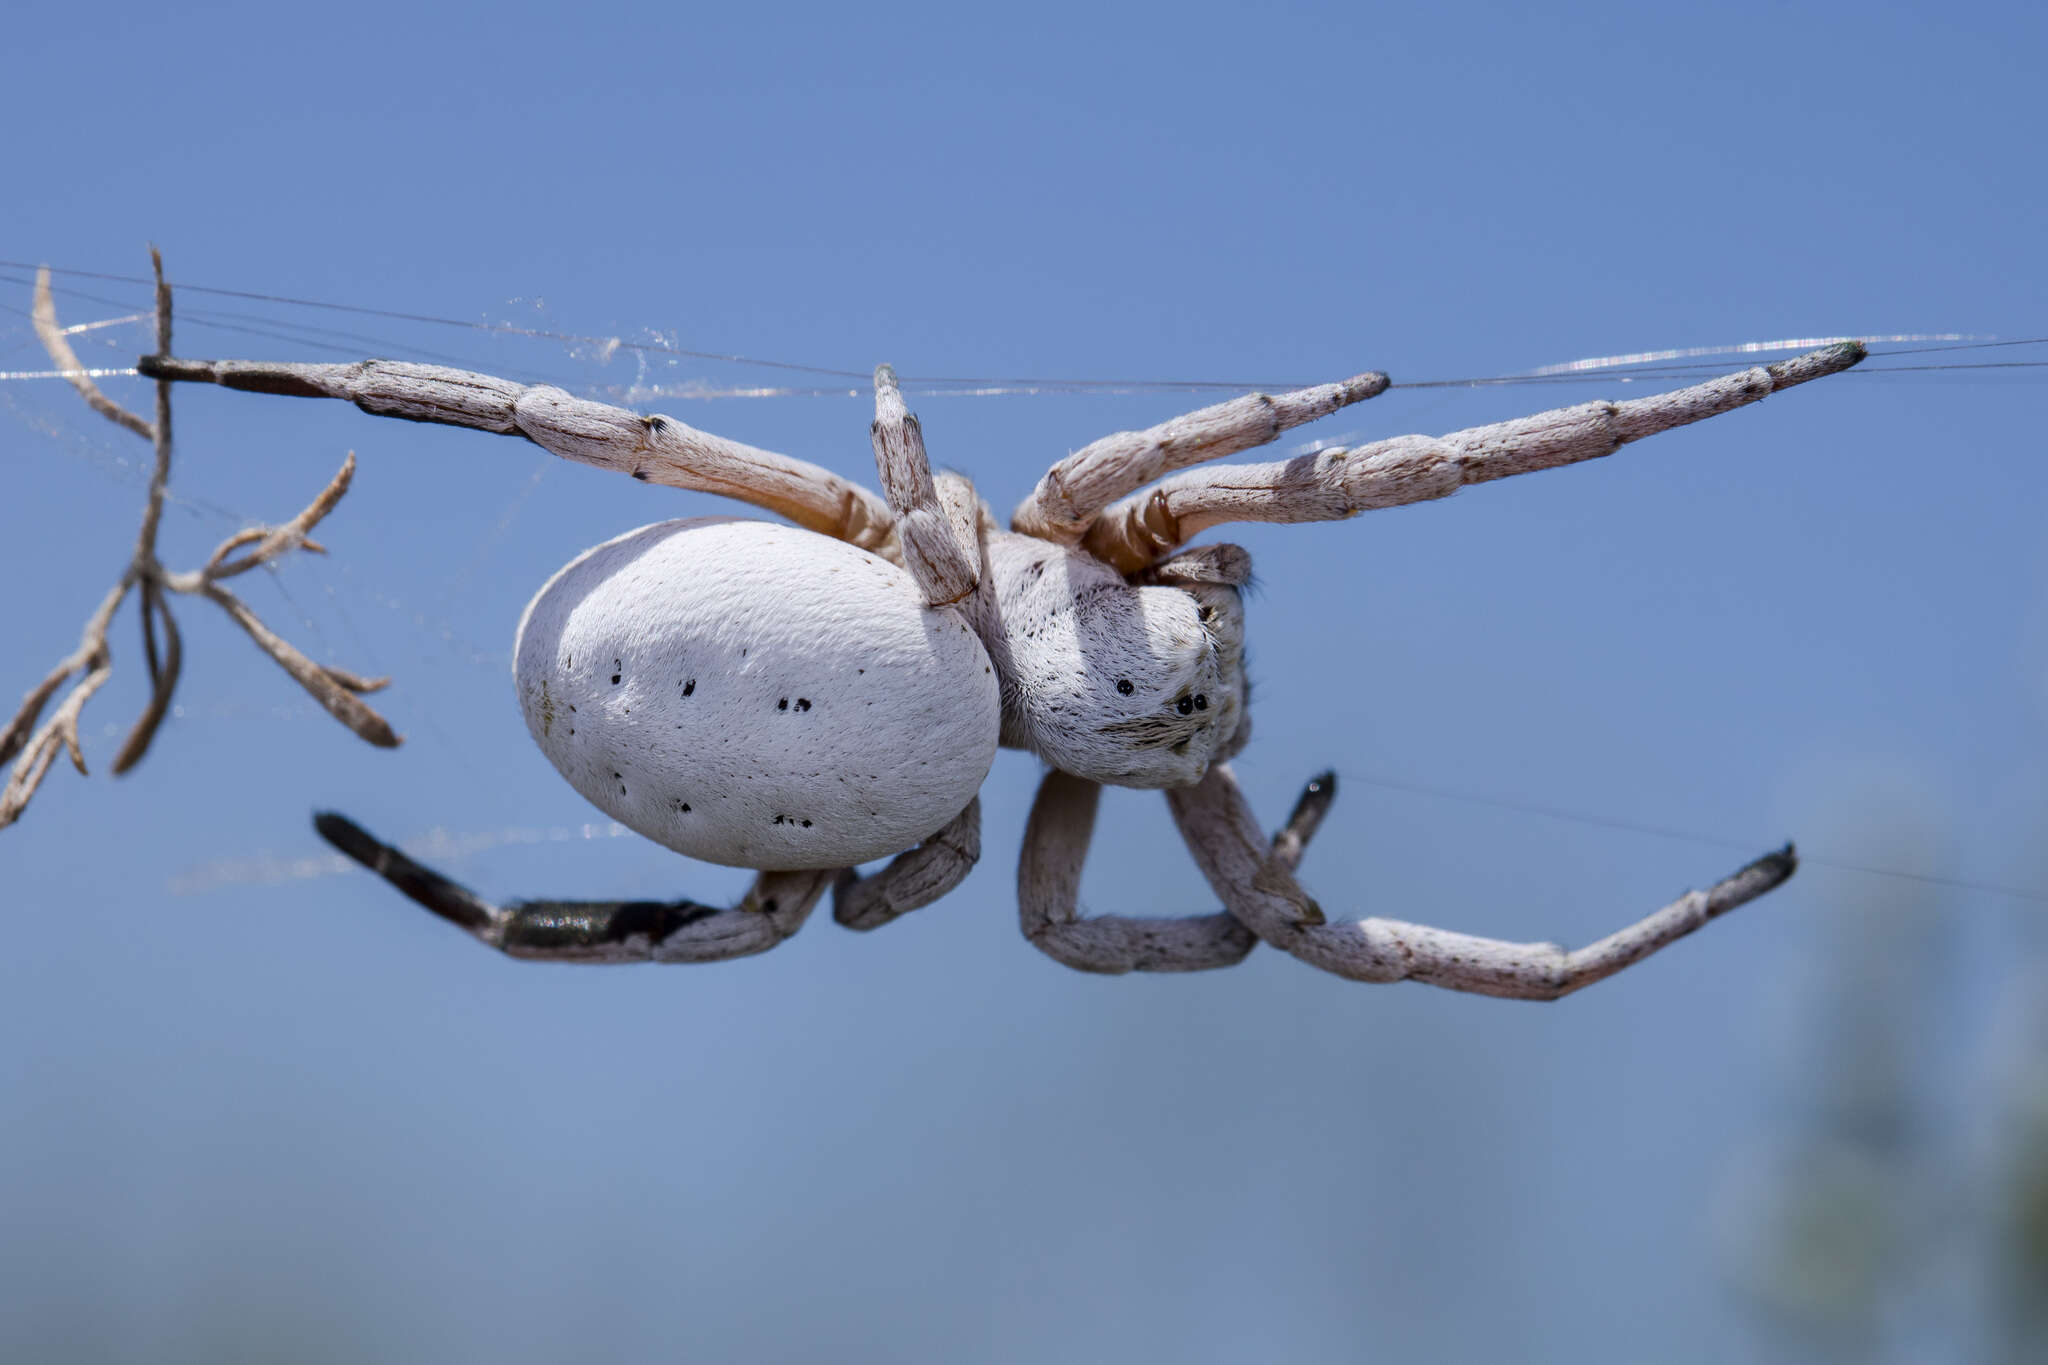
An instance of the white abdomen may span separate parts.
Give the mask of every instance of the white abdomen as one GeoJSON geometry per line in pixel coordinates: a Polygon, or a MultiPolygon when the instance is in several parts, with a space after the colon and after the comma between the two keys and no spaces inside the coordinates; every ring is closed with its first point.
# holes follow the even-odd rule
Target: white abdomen
{"type": "Polygon", "coordinates": [[[703,518],[650,525],[589,550],[557,574],[527,606],[515,645],[515,680],[530,734],[570,784],[613,818],[679,853],[721,864],[776,871],[849,866],[908,849],[943,826],[972,800],[992,762],[999,730],[997,681],[982,645],[957,610],[928,608],[907,572],[866,551],[796,527],[728,518],[703,518]]]}

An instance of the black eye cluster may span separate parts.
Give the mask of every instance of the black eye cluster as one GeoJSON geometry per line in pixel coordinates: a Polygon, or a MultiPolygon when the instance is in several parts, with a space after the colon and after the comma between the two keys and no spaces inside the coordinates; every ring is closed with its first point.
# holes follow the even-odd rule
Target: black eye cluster
{"type": "MultiPolygon", "coordinates": [[[[1184,716],[1197,711],[1206,711],[1208,707],[1208,700],[1205,694],[1198,693],[1191,696],[1182,696],[1175,704],[1177,712],[1184,716]]],[[[1135,690],[1134,684],[1128,679],[1119,679],[1114,686],[1121,695],[1130,696],[1135,690]]]]}

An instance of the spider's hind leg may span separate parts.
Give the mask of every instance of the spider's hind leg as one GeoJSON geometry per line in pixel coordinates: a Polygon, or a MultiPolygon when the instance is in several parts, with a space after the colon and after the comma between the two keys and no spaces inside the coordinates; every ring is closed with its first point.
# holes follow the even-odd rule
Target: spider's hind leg
{"type": "Polygon", "coordinates": [[[325,811],[315,816],[315,828],[328,842],[426,908],[510,956],[529,959],[586,962],[694,962],[722,960],[766,951],[797,931],[833,877],[830,871],[762,872],[736,908],[721,909],[692,902],[534,900],[497,906],[372,836],[341,815],[325,811]]]}
{"type": "Polygon", "coordinates": [[[974,867],[980,856],[980,813],[978,796],[953,820],[912,849],[895,856],[882,870],[863,878],[851,867],[840,874],[834,890],[834,919],[844,927],[864,931],[880,927],[909,912],[931,904],[957,887],[974,867]]]}

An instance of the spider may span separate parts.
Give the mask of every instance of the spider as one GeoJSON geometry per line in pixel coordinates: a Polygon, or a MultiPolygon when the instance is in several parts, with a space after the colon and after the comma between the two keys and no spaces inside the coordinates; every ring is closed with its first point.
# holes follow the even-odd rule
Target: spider
{"type": "Polygon", "coordinates": [[[961,882],[979,857],[979,789],[999,745],[1032,751],[1048,764],[1025,831],[1017,891],[1024,937],[1059,962],[1088,972],[1190,971],[1235,965],[1261,940],[1344,978],[1411,981],[1496,996],[1551,1000],[1612,974],[1786,881],[1797,865],[1790,845],[1584,949],[1512,943],[1379,918],[1330,924],[1293,875],[1336,790],[1329,773],[1310,781],[1286,826],[1268,840],[1227,766],[1249,738],[1241,593],[1251,569],[1243,548],[1186,542],[1224,522],[1315,522],[1445,496],[1469,484],[1606,456],[1630,441],[1733,409],[1860,362],[1864,348],[1850,342],[1639,401],[1588,403],[1436,437],[1406,436],[1264,464],[1208,465],[1387,389],[1380,372],[1273,396],[1252,394],[1093,443],[1053,464],[1004,530],[961,475],[934,475],[892,369],[877,369],[872,440],[884,496],[801,461],[552,388],[415,363],[293,364],[144,357],[143,374],[283,395],[346,398],[369,413],[522,436],[559,456],[652,482],[735,497],[795,524],[710,516],[647,525],[589,550],[557,573],[526,608],[515,643],[514,682],[530,734],[569,784],[616,820],[678,853],[759,873],[739,904],[540,900],[494,905],[330,812],[315,817],[321,836],[430,910],[513,957],[596,962],[717,960],[766,951],[796,931],[829,888],[837,922],[866,931],[933,902],[961,882]],[[1192,856],[1225,908],[1220,914],[1158,918],[1079,914],[1078,886],[1103,784],[1162,790],[1192,856]]]}

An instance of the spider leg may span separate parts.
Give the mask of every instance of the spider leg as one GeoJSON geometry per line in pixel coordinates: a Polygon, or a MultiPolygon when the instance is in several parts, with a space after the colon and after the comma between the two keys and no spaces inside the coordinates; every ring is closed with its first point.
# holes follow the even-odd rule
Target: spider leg
{"type": "Polygon", "coordinates": [[[942,498],[931,471],[918,419],[907,410],[892,366],[881,365],[874,374],[876,416],[870,430],[881,481],[896,523],[906,569],[916,578],[930,606],[954,604],[973,592],[981,577],[981,552],[978,531],[978,505],[973,498],[942,498]]]}
{"type": "Polygon", "coordinates": [[[699,431],[674,419],[581,399],[552,386],[532,386],[448,367],[377,360],[340,364],[214,361],[146,355],[136,367],[151,378],[211,382],[229,388],[292,396],[342,398],[372,414],[522,436],[561,458],[626,473],[639,480],[732,497],[777,513],[808,529],[878,551],[891,541],[894,520],[885,502],[870,491],[816,465],[699,431]]]}
{"type": "Polygon", "coordinates": [[[1078,544],[1099,512],[1115,500],[1176,469],[1238,453],[1273,441],[1287,430],[1383,392],[1390,382],[1384,373],[1370,372],[1349,379],[1272,396],[1258,392],[1183,415],[1142,431],[1117,433],[1100,439],[1054,464],[1013,516],[1012,530],[1069,545],[1078,544]]]}
{"type": "Polygon", "coordinates": [[[1154,584],[1187,587],[1210,585],[1243,588],[1252,581],[1251,555],[1241,547],[1227,544],[1211,544],[1192,548],[1163,560],[1131,576],[1130,582],[1145,585],[1154,584]]]}
{"type": "MultiPolygon", "coordinates": [[[[1235,965],[1251,951],[1258,938],[1231,913],[1184,917],[1079,916],[1079,879],[1093,831],[1101,785],[1054,769],[1043,781],[1027,823],[1019,872],[1020,921],[1024,935],[1050,957],[1078,970],[1100,973],[1194,971],[1235,965]]],[[[1289,870],[1297,864],[1334,794],[1334,778],[1326,774],[1312,781],[1270,851],[1276,865],[1289,870]]]]}
{"type": "Polygon", "coordinates": [[[1346,519],[1362,511],[1446,497],[1463,486],[1602,457],[1635,440],[1750,404],[1784,388],[1851,368],[1866,355],[1860,343],[1843,342],[1782,362],[1752,369],[1677,391],[1629,401],[1588,403],[1432,438],[1406,435],[1360,447],[1327,449],[1282,462],[1219,467],[1185,473],[1107,507],[1086,530],[1083,542],[1087,551],[1129,574],[1151,565],[1197,534],[1227,521],[1292,523],[1346,519]]]}
{"type": "Polygon", "coordinates": [[[517,958],[582,962],[706,962],[766,952],[797,931],[833,877],[830,871],[762,872],[737,908],[722,909],[691,902],[533,900],[499,907],[382,842],[339,814],[324,812],[315,816],[315,828],[331,845],[385,879],[410,898],[489,945],[517,958]]]}
{"type": "Polygon", "coordinates": [[[912,849],[897,855],[882,870],[863,878],[851,867],[840,873],[834,892],[834,919],[845,927],[863,931],[880,927],[909,912],[931,904],[957,887],[973,868],[980,856],[980,811],[977,797],[952,821],[912,849]]]}
{"type": "Polygon", "coordinates": [[[1553,1000],[1607,977],[1785,882],[1797,868],[1791,846],[1760,858],[1704,891],[1693,891],[1627,928],[1574,952],[1549,943],[1514,943],[1381,918],[1331,924],[1294,880],[1291,866],[1272,853],[1227,765],[1216,764],[1201,784],[1167,792],[1191,854],[1218,895],[1261,939],[1314,966],[1354,980],[1370,982],[1415,981],[1456,990],[1516,999],[1553,1000]]]}

